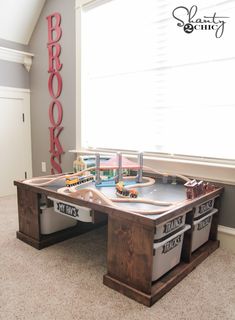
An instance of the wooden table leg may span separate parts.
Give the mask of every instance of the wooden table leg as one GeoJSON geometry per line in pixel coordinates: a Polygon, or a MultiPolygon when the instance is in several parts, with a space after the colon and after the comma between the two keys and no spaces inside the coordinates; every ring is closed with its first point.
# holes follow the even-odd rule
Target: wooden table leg
{"type": "Polygon", "coordinates": [[[19,226],[19,230],[16,234],[17,238],[30,245],[37,249],[42,249],[49,246],[54,244],[76,236],[90,231],[96,228],[98,228],[106,224],[106,215],[98,212],[93,213],[93,223],[87,223],[78,221],[76,226],[61,230],[50,234],[44,235],[41,234],[40,219],[41,210],[40,207],[40,199],[44,203],[51,207],[53,203],[47,199],[46,195],[33,192],[30,190],[22,188],[18,188],[17,192],[18,198],[18,208],[19,226]]]}
{"type": "Polygon", "coordinates": [[[192,251],[192,239],[194,225],[193,227],[194,216],[194,213],[195,212],[191,211],[186,214],[186,219],[185,223],[191,226],[191,228],[184,233],[184,237],[182,249],[181,258],[184,262],[189,262],[191,261],[192,251]]]}
{"type": "Polygon", "coordinates": [[[153,253],[154,227],[146,226],[129,221],[126,221],[119,218],[109,217],[108,224],[108,240],[107,275],[104,276],[104,284],[146,305],[150,305],[152,281],[153,253]]]}
{"type": "Polygon", "coordinates": [[[19,231],[17,233],[17,238],[18,238],[31,245],[36,248],[39,248],[40,238],[40,217],[39,198],[39,194],[33,192],[28,190],[17,188],[18,206],[19,227],[19,231]]]}

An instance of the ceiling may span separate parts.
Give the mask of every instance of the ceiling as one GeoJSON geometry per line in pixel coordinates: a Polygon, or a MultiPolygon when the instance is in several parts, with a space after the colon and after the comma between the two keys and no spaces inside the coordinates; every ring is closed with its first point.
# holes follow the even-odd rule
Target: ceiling
{"type": "Polygon", "coordinates": [[[45,0],[0,0],[0,39],[2,39],[28,45],[30,38],[35,27],[45,2],[45,0]]]}

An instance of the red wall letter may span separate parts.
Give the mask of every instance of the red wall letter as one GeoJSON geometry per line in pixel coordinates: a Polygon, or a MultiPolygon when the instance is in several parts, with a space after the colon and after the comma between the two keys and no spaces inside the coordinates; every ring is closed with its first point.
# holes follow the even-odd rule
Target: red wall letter
{"type": "Polygon", "coordinates": [[[50,161],[52,166],[51,170],[51,174],[55,174],[56,173],[55,171],[56,169],[57,173],[62,173],[62,171],[61,167],[59,163],[61,162],[60,155],[53,155],[55,154],[51,155],[50,161]],[[59,162],[58,164],[55,160],[56,158],[59,162]]]}
{"type": "Polygon", "coordinates": [[[48,44],[50,44],[54,42],[56,42],[60,40],[62,34],[62,30],[60,26],[61,20],[61,15],[58,13],[54,13],[47,17],[48,23],[48,44]],[[55,22],[53,26],[53,21],[55,22]],[[55,34],[55,38],[54,36],[55,34]]]}
{"type": "Polygon", "coordinates": [[[63,115],[63,111],[61,103],[56,99],[60,96],[62,89],[62,79],[59,71],[62,67],[59,57],[61,52],[61,47],[59,43],[57,43],[60,39],[62,34],[62,30],[60,26],[61,21],[61,17],[59,13],[55,13],[47,17],[48,27],[48,52],[49,62],[48,71],[50,74],[48,81],[48,87],[50,95],[53,99],[49,107],[49,117],[52,127],[49,127],[50,135],[50,149],[49,151],[51,154],[50,160],[51,164],[51,173],[53,174],[62,172],[61,165],[61,155],[64,152],[59,139],[60,134],[64,128],[59,124],[61,124],[63,115]]]}
{"type": "Polygon", "coordinates": [[[49,78],[48,81],[48,86],[49,92],[51,96],[53,99],[57,99],[60,95],[62,90],[62,80],[61,76],[59,72],[55,72],[51,73],[49,78]],[[56,76],[57,82],[57,91],[55,95],[54,91],[54,87],[53,85],[54,81],[53,81],[56,76]]]}
{"type": "Polygon", "coordinates": [[[50,133],[50,153],[54,154],[58,154],[60,155],[64,152],[59,140],[59,136],[61,132],[63,129],[63,127],[49,127],[50,133]],[[55,132],[56,133],[56,137],[55,134],[55,132]],[[56,132],[57,131],[57,134],[56,132]]]}
{"type": "Polygon", "coordinates": [[[48,47],[49,63],[49,67],[48,72],[54,72],[55,70],[59,71],[62,67],[62,65],[59,58],[61,52],[61,48],[60,44],[56,43],[52,44],[50,44],[46,47],[48,47]]]}
{"type": "Polygon", "coordinates": [[[55,100],[56,101],[52,101],[49,108],[49,116],[51,124],[55,127],[58,127],[61,123],[62,122],[63,110],[61,105],[59,101],[55,100]],[[54,108],[55,104],[57,107],[57,114],[58,118],[56,122],[55,121],[54,112],[54,108]]]}

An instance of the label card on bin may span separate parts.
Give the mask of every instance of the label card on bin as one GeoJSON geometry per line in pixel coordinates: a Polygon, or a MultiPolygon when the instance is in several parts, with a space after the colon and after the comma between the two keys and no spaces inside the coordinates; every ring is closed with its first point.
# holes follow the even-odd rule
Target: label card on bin
{"type": "Polygon", "coordinates": [[[59,199],[50,198],[54,203],[54,208],[55,212],[57,212],[63,215],[65,215],[77,220],[84,222],[92,222],[91,209],[84,207],[79,206],[74,204],[58,200],[59,199]]]}

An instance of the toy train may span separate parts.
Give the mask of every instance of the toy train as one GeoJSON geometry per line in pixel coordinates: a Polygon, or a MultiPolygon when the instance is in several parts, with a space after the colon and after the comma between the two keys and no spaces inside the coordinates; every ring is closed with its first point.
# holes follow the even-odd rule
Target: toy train
{"type": "Polygon", "coordinates": [[[66,176],[66,183],[65,181],[66,187],[70,187],[83,184],[89,182],[94,181],[94,176],[90,174],[91,175],[81,176],[82,177],[78,176],[74,177],[66,176]]]}
{"type": "Polygon", "coordinates": [[[116,184],[116,193],[121,196],[126,197],[137,198],[138,194],[138,192],[134,189],[128,189],[124,187],[124,185],[123,181],[121,181],[116,184]]]}

